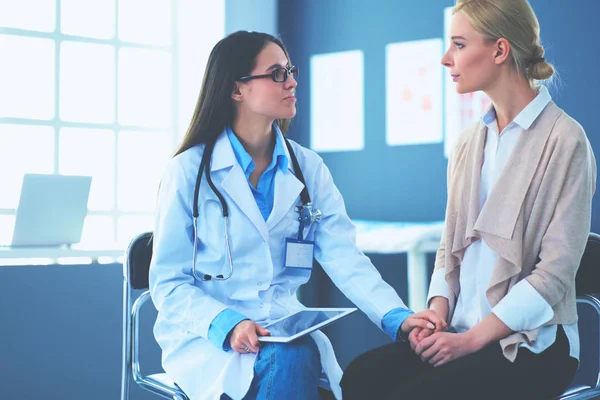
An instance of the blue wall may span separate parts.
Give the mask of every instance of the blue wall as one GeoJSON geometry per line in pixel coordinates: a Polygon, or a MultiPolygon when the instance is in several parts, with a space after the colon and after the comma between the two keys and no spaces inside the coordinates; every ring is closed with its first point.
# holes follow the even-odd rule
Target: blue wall
{"type": "Polygon", "coordinates": [[[255,0],[250,2],[246,0],[225,0],[226,11],[225,20],[225,28],[226,34],[232,33],[239,30],[256,31],[268,33],[273,35],[277,34],[277,18],[278,0],[255,0]]]}
{"type": "MultiPolygon", "coordinates": [[[[408,0],[326,0],[286,0],[279,3],[279,30],[293,60],[300,68],[301,72],[298,90],[298,112],[290,132],[291,137],[308,146],[310,125],[309,58],[314,54],[360,49],[364,52],[365,70],[365,150],[358,152],[324,153],[323,157],[344,197],[351,217],[381,220],[410,220],[423,221],[443,219],[446,197],[445,173],[447,162],[443,154],[443,143],[389,148],[385,143],[385,46],[389,43],[443,37],[443,8],[454,5],[454,0],[428,0],[424,2],[408,0]]],[[[600,122],[596,115],[600,106],[597,94],[600,90],[598,43],[600,27],[595,20],[600,13],[600,0],[534,0],[530,1],[540,20],[542,38],[548,60],[554,62],[561,75],[562,87],[551,89],[551,94],[559,106],[581,123],[587,132],[596,154],[600,154],[600,122]]],[[[600,230],[600,196],[596,196],[594,204],[593,230],[600,230]]],[[[343,140],[345,132],[339,132],[339,139],[343,140]]]]}
{"type": "MultiPolygon", "coordinates": [[[[90,265],[70,265],[0,267],[0,400],[22,399],[69,400],[73,399],[103,400],[120,398],[122,346],[122,295],[123,285],[122,264],[103,265],[94,264],[90,265]]],[[[152,328],[157,313],[150,305],[142,310],[140,322],[142,372],[146,374],[160,372],[160,350],[152,335],[152,328]]],[[[156,400],[157,397],[132,385],[130,400],[156,400]]]]}
{"type": "MultiPolygon", "coordinates": [[[[354,218],[385,220],[405,220],[426,221],[443,219],[445,202],[445,177],[446,161],[443,155],[443,144],[400,147],[388,147],[385,143],[385,45],[390,42],[416,40],[443,36],[443,8],[451,4],[451,0],[430,0],[426,2],[404,1],[351,1],[338,0],[318,1],[314,0],[298,1],[280,1],[279,24],[280,32],[294,63],[301,67],[300,83],[297,90],[298,98],[298,112],[290,132],[291,137],[305,145],[309,145],[310,109],[309,84],[310,80],[309,59],[312,54],[361,49],[364,53],[365,89],[365,150],[359,152],[325,153],[323,157],[344,197],[350,215],[354,218]],[[386,179],[381,178],[383,171],[386,179]]],[[[345,132],[339,132],[339,139],[343,140],[345,132]]]]}
{"type": "MultiPolygon", "coordinates": [[[[310,114],[310,55],[351,50],[363,50],[365,63],[365,150],[357,152],[323,153],[323,157],[344,197],[350,217],[363,219],[428,221],[443,219],[446,199],[446,161],[442,143],[388,148],[385,141],[385,45],[390,43],[443,37],[443,9],[454,4],[453,0],[414,1],[410,0],[288,0],[279,2],[279,30],[294,63],[300,67],[301,74],[297,91],[298,112],[290,130],[290,136],[305,146],[309,145],[310,114]]],[[[596,20],[600,12],[600,0],[532,0],[531,4],[538,16],[547,59],[555,64],[560,74],[556,87],[549,89],[555,102],[584,127],[596,154],[600,157],[600,122],[598,118],[600,83],[598,75],[600,27],[596,20]]],[[[356,314],[334,325],[327,332],[332,340],[342,368],[356,355],[389,341],[363,314],[356,314]]],[[[317,269],[302,293],[306,304],[318,306],[350,306],[349,301],[338,291],[321,270],[317,269]]],[[[386,280],[397,290],[401,297],[406,298],[406,259],[404,255],[369,255],[386,280]]],[[[600,196],[595,196],[592,225],[593,231],[600,231],[600,196]]],[[[339,132],[339,140],[344,140],[344,132],[339,132]]]]}

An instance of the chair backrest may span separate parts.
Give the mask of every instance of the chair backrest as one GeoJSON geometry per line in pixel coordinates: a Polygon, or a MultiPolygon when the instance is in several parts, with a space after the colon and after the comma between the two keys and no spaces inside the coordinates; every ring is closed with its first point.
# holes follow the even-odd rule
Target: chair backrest
{"type": "Polygon", "coordinates": [[[152,232],[147,232],[139,235],[130,242],[125,254],[125,261],[123,265],[123,345],[121,399],[125,400],[129,399],[129,385],[132,378],[133,369],[132,364],[134,339],[132,336],[134,329],[132,311],[135,298],[133,293],[135,289],[147,289],[149,286],[148,274],[152,255],[152,232]]]}
{"type": "Polygon", "coordinates": [[[600,294],[600,235],[591,232],[589,235],[587,244],[582,258],[576,278],[576,292],[578,296],[589,294],[600,294]]]}
{"type": "MultiPolygon", "coordinates": [[[[600,235],[590,232],[584,253],[582,257],[576,279],[577,305],[579,317],[578,325],[580,344],[580,365],[574,380],[571,385],[572,390],[568,392],[571,396],[575,393],[582,398],[593,398],[592,395],[600,395],[599,389],[600,379],[600,299],[599,295],[600,291],[600,235]]],[[[567,394],[561,398],[571,398],[567,394]]]]}
{"type": "Polygon", "coordinates": [[[600,302],[597,297],[590,295],[587,295],[578,297],[577,304],[579,319],[578,323],[580,346],[580,361],[579,368],[571,386],[588,386],[592,388],[597,387],[600,381],[600,302]]]}
{"type": "Polygon", "coordinates": [[[149,269],[152,256],[152,232],[147,232],[137,236],[130,244],[127,253],[127,265],[129,277],[129,283],[133,289],[147,289],[149,286],[149,269]]]}
{"type": "Polygon", "coordinates": [[[142,376],[139,360],[139,311],[144,304],[150,301],[149,282],[148,276],[152,254],[152,232],[146,232],[133,239],[126,251],[126,258],[123,268],[124,283],[123,300],[123,343],[121,400],[129,400],[129,385],[132,381],[142,388],[153,393],[168,399],[189,400],[185,394],[164,372],[150,375],[142,376]],[[138,296],[133,295],[134,290],[145,290],[138,296]]]}

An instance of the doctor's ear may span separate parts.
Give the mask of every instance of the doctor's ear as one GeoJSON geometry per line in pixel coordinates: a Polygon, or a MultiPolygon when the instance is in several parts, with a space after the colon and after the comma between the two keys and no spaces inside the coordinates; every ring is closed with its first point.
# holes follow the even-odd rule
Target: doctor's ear
{"type": "Polygon", "coordinates": [[[239,87],[236,82],[234,85],[231,96],[234,101],[239,102],[242,100],[242,95],[239,87]]]}
{"type": "Polygon", "coordinates": [[[501,38],[496,41],[494,48],[495,52],[494,59],[495,64],[502,64],[507,61],[510,53],[510,45],[507,39],[501,38]]]}

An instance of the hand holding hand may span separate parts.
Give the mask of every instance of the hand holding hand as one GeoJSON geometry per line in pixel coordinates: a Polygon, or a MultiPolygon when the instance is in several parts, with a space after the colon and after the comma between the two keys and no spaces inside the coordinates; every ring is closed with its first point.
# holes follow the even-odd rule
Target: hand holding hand
{"type": "Polygon", "coordinates": [[[434,333],[434,329],[424,328],[414,328],[410,333],[408,336],[408,339],[410,343],[412,350],[414,351],[417,345],[425,338],[430,336],[434,333]]]}
{"type": "Polygon", "coordinates": [[[459,333],[437,332],[419,342],[415,347],[415,353],[420,356],[423,361],[428,362],[435,367],[442,365],[450,361],[474,352],[479,350],[477,341],[472,340],[469,336],[469,332],[459,333]]]}
{"type": "Polygon", "coordinates": [[[424,310],[413,314],[410,316],[402,323],[401,328],[402,332],[407,333],[411,332],[415,328],[427,329],[431,329],[435,332],[439,332],[447,329],[447,325],[446,321],[439,316],[435,311],[431,310],[424,310]]]}

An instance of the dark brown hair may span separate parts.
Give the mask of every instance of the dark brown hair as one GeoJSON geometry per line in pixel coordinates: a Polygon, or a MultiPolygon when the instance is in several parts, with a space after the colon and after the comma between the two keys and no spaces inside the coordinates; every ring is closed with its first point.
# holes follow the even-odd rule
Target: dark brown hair
{"type": "MultiPolygon", "coordinates": [[[[232,123],[235,117],[235,110],[234,101],[231,96],[236,82],[240,77],[250,75],[256,64],[256,57],[268,43],[275,43],[283,50],[289,62],[289,56],[281,40],[269,34],[256,32],[239,31],[229,35],[217,43],[210,53],[200,92],[190,125],[183,139],[174,155],[175,156],[198,144],[206,144],[212,147],[224,128],[232,123]]],[[[278,119],[277,123],[283,133],[287,130],[290,120],[286,119],[278,119]]]]}

